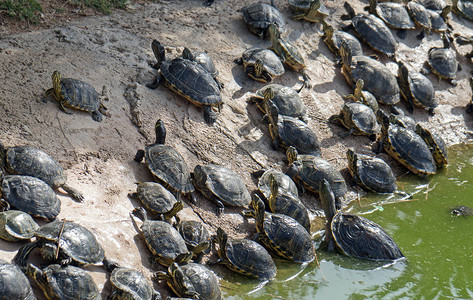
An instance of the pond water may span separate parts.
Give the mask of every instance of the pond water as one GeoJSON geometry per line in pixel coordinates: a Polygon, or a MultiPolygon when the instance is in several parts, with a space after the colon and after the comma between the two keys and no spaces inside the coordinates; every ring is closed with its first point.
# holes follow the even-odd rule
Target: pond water
{"type": "Polygon", "coordinates": [[[321,250],[317,251],[320,268],[314,262],[303,270],[297,265],[277,260],[278,272],[276,279],[258,290],[258,283],[238,274],[226,276],[221,282],[226,299],[321,299],[328,297],[335,299],[395,298],[418,299],[473,298],[473,217],[454,216],[449,212],[452,207],[463,205],[473,207],[473,146],[459,145],[449,149],[449,166],[436,175],[423,179],[413,175],[406,175],[398,179],[398,188],[413,194],[412,199],[403,199],[399,196],[377,195],[369,194],[358,201],[353,201],[347,211],[361,215],[381,225],[394,239],[407,259],[383,265],[379,263],[354,259],[337,254],[331,254],[321,250]]]}

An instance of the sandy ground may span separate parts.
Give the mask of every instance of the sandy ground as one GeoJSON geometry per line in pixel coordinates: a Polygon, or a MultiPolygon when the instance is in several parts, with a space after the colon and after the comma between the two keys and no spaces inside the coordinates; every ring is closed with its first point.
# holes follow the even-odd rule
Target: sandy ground
{"type": "MultiPolygon", "coordinates": [[[[256,182],[250,175],[251,171],[272,167],[285,170],[284,152],[271,150],[268,129],[256,107],[246,102],[250,94],[265,85],[254,81],[245,75],[242,68],[232,62],[248,47],[269,47],[269,41],[259,39],[246,29],[238,11],[244,4],[235,0],[217,1],[211,8],[203,7],[202,1],[157,1],[151,4],[131,4],[127,10],[117,12],[111,16],[83,18],[57,28],[0,36],[0,140],[8,146],[23,144],[33,145],[49,153],[60,162],[67,171],[69,184],[84,192],[86,202],[78,203],[61,193],[62,209],[59,217],[78,222],[93,231],[106,250],[106,255],[126,266],[132,267],[150,275],[149,251],[130,221],[129,213],[138,203],[128,198],[126,194],[135,191],[135,182],[152,181],[151,176],[145,165],[132,161],[137,150],[154,141],[154,124],[159,117],[166,123],[168,135],[166,143],[176,148],[192,168],[198,164],[217,163],[233,169],[243,178],[249,190],[254,190],[256,182]],[[225,104],[215,126],[205,124],[201,110],[164,87],[152,91],[143,85],[153,80],[155,72],[149,65],[154,59],[150,46],[152,39],[159,39],[167,48],[169,57],[177,56],[185,46],[195,50],[205,50],[213,58],[220,73],[219,79],[226,85],[222,93],[225,104]],[[93,121],[88,113],[74,110],[72,116],[62,112],[51,97],[46,104],[41,101],[42,93],[52,86],[51,77],[53,70],[60,70],[64,77],[72,77],[88,81],[99,91],[106,85],[110,100],[104,102],[111,115],[100,123],[93,121]]],[[[288,19],[288,31],[284,36],[298,47],[307,61],[307,71],[312,80],[313,88],[300,93],[308,109],[309,124],[317,134],[322,145],[322,156],[333,163],[348,180],[345,152],[349,147],[371,155],[372,141],[365,137],[339,138],[342,128],[325,122],[332,115],[338,113],[343,103],[342,96],[352,91],[339,69],[333,65],[333,56],[321,39],[321,26],[288,19]]],[[[434,116],[416,107],[413,117],[444,137],[448,145],[468,141],[468,131],[472,126],[471,117],[465,113],[465,105],[472,99],[469,84],[471,64],[463,55],[472,49],[468,46],[457,47],[458,57],[463,70],[457,73],[459,84],[454,87],[430,74],[440,104],[434,116]]],[[[249,237],[254,233],[253,221],[246,222],[239,214],[240,208],[225,208],[225,214],[218,218],[215,213],[215,205],[199,195],[197,207],[188,203],[180,215],[181,219],[203,220],[213,234],[220,225],[232,236],[249,237]]],[[[409,69],[419,71],[430,47],[443,45],[438,34],[432,34],[421,42],[415,38],[419,30],[408,32],[407,40],[399,40],[397,58],[405,62],[409,69]]],[[[88,266],[104,297],[109,294],[110,286],[106,282],[107,277],[100,267],[88,266]]],[[[274,82],[299,88],[302,76],[290,70],[274,82]]],[[[0,258],[11,259],[22,245],[0,241],[0,258]]],[[[336,0],[325,3],[332,14],[329,22],[339,24],[343,1],[336,0]]],[[[472,35],[473,24],[452,15],[455,32],[472,35]]],[[[319,206],[317,196],[305,195],[301,198],[315,215],[319,206]]],[[[275,2],[286,17],[291,15],[287,2],[279,0],[275,2]]],[[[406,172],[385,154],[381,154],[399,175],[406,172]]],[[[381,57],[394,74],[398,66],[391,60],[381,57]]],[[[357,13],[368,3],[355,1],[354,5],[357,13]]],[[[226,269],[214,268],[225,279],[226,269]]],[[[170,292],[162,285],[157,287],[165,295],[170,292]]],[[[347,201],[354,198],[353,190],[347,197],[347,201]]],[[[365,54],[374,53],[365,46],[365,54]]]]}

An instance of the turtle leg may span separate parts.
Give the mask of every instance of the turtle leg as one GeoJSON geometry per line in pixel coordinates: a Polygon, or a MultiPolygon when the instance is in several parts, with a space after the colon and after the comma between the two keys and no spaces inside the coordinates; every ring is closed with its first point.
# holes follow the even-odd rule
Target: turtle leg
{"type": "Polygon", "coordinates": [[[417,39],[422,40],[425,36],[425,31],[423,28],[420,34],[416,36],[417,39]]]}
{"type": "Polygon", "coordinates": [[[42,270],[36,266],[30,263],[26,268],[25,272],[28,277],[34,280],[41,289],[41,290],[47,294],[47,292],[50,288],[50,287],[46,279],[42,270]]]}
{"type": "Polygon", "coordinates": [[[111,260],[106,257],[105,256],[102,262],[104,267],[106,271],[111,273],[114,269],[119,268],[120,266],[119,264],[111,260]]]}
{"type": "Polygon", "coordinates": [[[53,94],[54,88],[49,88],[51,89],[46,90],[44,94],[43,94],[41,98],[42,98],[42,102],[45,103],[47,103],[48,100],[46,99],[49,95],[53,94]]]}
{"type": "Polygon", "coordinates": [[[401,29],[397,31],[397,36],[401,39],[405,39],[407,36],[407,30],[405,29],[401,29]]]}
{"type": "Polygon", "coordinates": [[[135,156],[134,160],[137,162],[142,162],[143,158],[144,158],[145,154],[144,150],[140,149],[141,150],[138,150],[135,156]]]}
{"type": "Polygon", "coordinates": [[[466,107],[466,112],[467,114],[471,114],[473,111],[473,104],[471,103],[469,103],[466,107]]]}
{"type": "Polygon", "coordinates": [[[251,173],[252,176],[256,178],[260,178],[263,175],[266,170],[262,169],[261,170],[255,171],[251,173]]]}
{"type": "Polygon", "coordinates": [[[453,86],[457,86],[458,83],[457,80],[453,79],[449,79],[449,83],[453,86]]]}
{"type": "Polygon", "coordinates": [[[81,192],[76,189],[71,187],[66,184],[64,184],[60,186],[67,194],[76,201],[79,202],[83,202],[84,198],[84,197],[81,192]]]}
{"type": "Polygon", "coordinates": [[[61,110],[67,114],[73,114],[72,112],[67,109],[66,110],[65,104],[67,103],[63,100],[61,100],[57,103],[59,103],[59,106],[61,110]]]}
{"type": "Polygon", "coordinates": [[[215,111],[214,112],[211,105],[205,105],[204,107],[203,105],[204,118],[205,122],[209,124],[210,125],[214,124],[217,119],[218,115],[215,111]]]}
{"type": "Polygon", "coordinates": [[[224,210],[224,206],[222,202],[214,197],[214,199],[213,199],[215,202],[217,206],[217,216],[221,216],[223,214],[224,210]]]}
{"type": "Polygon", "coordinates": [[[298,14],[291,16],[291,19],[296,20],[300,20],[304,18],[306,14],[304,13],[302,14],[298,14]]]}
{"type": "Polygon", "coordinates": [[[32,251],[39,246],[39,242],[36,241],[25,245],[20,248],[17,253],[13,259],[14,263],[21,267],[26,267],[27,263],[27,260],[32,251]]]}
{"type": "Polygon", "coordinates": [[[115,300],[120,299],[120,296],[118,291],[116,290],[115,290],[105,299],[110,300],[115,300]]]}
{"type": "Polygon", "coordinates": [[[162,78],[163,78],[161,74],[158,74],[154,81],[150,83],[146,84],[147,87],[151,89],[156,89],[159,85],[162,80],[162,78]]]}
{"type": "Polygon", "coordinates": [[[234,59],[234,63],[238,64],[239,65],[243,65],[243,61],[241,57],[234,59]]]}
{"type": "Polygon", "coordinates": [[[102,114],[108,117],[110,117],[111,116],[109,112],[108,113],[108,108],[102,103],[101,102],[98,110],[101,114],[102,114]]]}
{"type": "Polygon", "coordinates": [[[191,193],[187,193],[189,194],[189,198],[192,203],[192,204],[196,205],[197,203],[197,198],[195,192],[189,192],[191,193]]]}
{"type": "Polygon", "coordinates": [[[308,89],[310,89],[312,87],[311,84],[311,80],[307,73],[306,72],[304,68],[301,72],[300,72],[303,78],[304,82],[304,87],[308,89]]]}
{"type": "Polygon", "coordinates": [[[103,118],[102,114],[98,111],[95,111],[91,113],[92,115],[93,120],[97,122],[101,122],[103,119],[103,118]]]}
{"type": "Polygon", "coordinates": [[[412,114],[414,111],[414,105],[412,99],[408,99],[408,102],[406,104],[407,111],[412,114]]]}
{"type": "Polygon", "coordinates": [[[224,88],[224,84],[219,81],[215,76],[214,79],[218,86],[219,90],[222,90],[224,88]]]}

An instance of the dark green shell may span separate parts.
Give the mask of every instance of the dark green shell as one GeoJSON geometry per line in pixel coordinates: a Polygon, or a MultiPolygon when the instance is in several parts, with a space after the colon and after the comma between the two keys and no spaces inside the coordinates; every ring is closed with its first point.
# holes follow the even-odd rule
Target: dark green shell
{"type": "Polygon", "coordinates": [[[276,45],[274,42],[271,48],[284,62],[296,71],[300,71],[306,67],[305,61],[303,57],[299,51],[294,45],[282,38],[278,38],[276,45]]]}
{"type": "Polygon", "coordinates": [[[361,186],[366,189],[378,193],[393,193],[397,189],[396,178],[390,166],[382,159],[361,154],[356,154],[356,159],[354,164],[349,163],[348,168],[355,181],[361,186]]]}
{"type": "Polygon", "coordinates": [[[94,87],[87,83],[77,79],[69,78],[62,78],[60,82],[61,84],[61,95],[64,99],[68,106],[89,112],[95,112],[99,110],[100,106],[99,94],[97,92],[94,87]]]}
{"type": "Polygon", "coordinates": [[[190,252],[193,248],[204,242],[210,242],[210,234],[202,222],[189,220],[181,221],[179,225],[179,231],[182,237],[186,243],[190,252]]]}
{"type": "Polygon", "coordinates": [[[32,300],[36,299],[33,293],[33,290],[30,284],[28,279],[25,275],[17,265],[11,264],[1,259],[0,260],[0,298],[7,300],[11,299],[32,300]]]}
{"type": "Polygon", "coordinates": [[[431,20],[432,28],[432,30],[439,32],[443,32],[447,31],[448,27],[447,23],[445,21],[439,13],[435,11],[431,10],[427,10],[428,13],[431,20]]]}
{"type": "Polygon", "coordinates": [[[410,15],[413,21],[420,27],[429,30],[432,28],[432,25],[429,13],[428,13],[426,8],[423,6],[414,1],[411,1],[407,4],[407,8],[410,15]]]}
{"type": "MultiPolygon", "coordinates": [[[[293,89],[289,87],[278,84],[271,84],[262,88],[256,92],[257,96],[261,98],[261,102],[263,102],[264,92],[270,87],[274,93],[274,96],[271,100],[276,106],[278,108],[279,114],[296,118],[300,118],[304,116],[306,112],[306,108],[301,98],[297,92],[293,89]]],[[[265,113],[269,113],[265,110],[264,105],[260,105],[260,109],[265,113]]]]}
{"type": "Polygon", "coordinates": [[[210,56],[206,53],[202,52],[194,52],[194,61],[196,62],[208,72],[213,78],[218,77],[219,73],[213,61],[210,56]]]}
{"type": "Polygon", "coordinates": [[[131,269],[125,268],[115,268],[110,276],[110,280],[112,284],[112,291],[118,290],[124,299],[128,296],[130,299],[143,300],[152,300],[155,292],[152,286],[146,278],[142,273],[131,269]]]}
{"type": "Polygon", "coordinates": [[[285,71],[284,67],[278,56],[272,51],[268,49],[252,48],[244,51],[242,55],[242,60],[244,65],[245,71],[248,66],[254,66],[255,62],[259,59],[263,61],[264,70],[270,74],[272,78],[282,75],[285,71]]]}
{"type": "MultiPolygon", "coordinates": [[[[389,56],[395,55],[396,47],[397,43],[391,31],[382,20],[377,17],[373,15],[357,14],[352,20],[353,25],[356,31],[363,41],[376,51],[384,53],[389,56]]],[[[367,82],[365,79],[365,85],[367,82]]]]}
{"type": "Polygon", "coordinates": [[[214,273],[205,266],[200,264],[194,263],[189,263],[184,265],[179,266],[184,275],[189,281],[192,285],[194,289],[199,295],[199,299],[214,300],[218,300],[222,299],[222,297],[218,279],[214,273]]]}
{"type": "Polygon", "coordinates": [[[363,51],[360,43],[357,38],[356,38],[352,35],[346,32],[342,31],[334,30],[334,32],[331,40],[326,41],[324,38],[324,40],[327,45],[331,51],[338,55],[339,53],[339,49],[343,43],[346,43],[351,52],[352,56],[359,56],[363,55],[363,51]]]}
{"type": "Polygon", "coordinates": [[[4,177],[2,184],[2,191],[4,199],[12,206],[33,216],[40,217],[52,220],[60,213],[61,206],[61,202],[51,187],[43,181],[35,177],[18,175],[8,175],[4,177]]]}
{"type": "Polygon", "coordinates": [[[411,19],[407,10],[404,5],[398,3],[390,2],[385,2],[383,3],[378,3],[376,6],[376,13],[379,18],[385,22],[387,26],[396,29],[415,29],[415,24],[411,19]]]}
{"type": "Polygon", "coordinates": [[[255,3],[246,6],[241,9],[243,19],[247,25],[250,31],[262,37],[264,36],[268,36],[268,28],[271,23],[275,23],[281,32],[286,32],[286,23],[284,18],[279,11],[279,10],[271,5],[263,3],[255,3]]]}
{"type": "Polygon", "coordinates": [[[320,147],[320,143],[314,131],[304,122],[298,119],[291,117],[279,115],[277,125],[277,131],[283,147],[287,147],[292,146],[296,148],[299,153],[303,154],[307,154],[320,155],[321,152],[320,147]]]}
{"type": "Polygon", "coordinates": [[[274,201],[270,201],[269,204],[270,211],[274,213],[281,214],[292,217],[294,219],[298,222],[310,233],[310,220],[308,211],[304,204],[300,201],[298,197],[295,197],[284,194],[278,192],[278,194],[274,201]]]}
{"type": "Polygon", "coordinates": [[[359,103],[345,103],[340,114],[340,118],[343,125],[348,129],[353,129],[353,134],[364,135],[370,135],[377,134],[381,128],[377,121],[376,116],[371,108],[366,105],[359,103]]]}
{"type": "Polygon", "coordinates": [[[458,70],[458,62],[456,58],[456,54],[455,51],[449,48],[433,48],[429,50],[428,58],[428,62],[432,69],[432,72],[442,79],[454,79],[458,70]]]}
{"type": "Polygon", "coordinates": [[[298,192],[297,187],[294,182],[290,177],[278,170],[274,169],[270,169],[265,171],[259,179],[258,184],[258,188],[262,193],[267,200],[271,193],[269,182],[269,177],[272,173],[278,185],[278,194],[284,194],[289,195],[294,197],[298,197],[298,192]]]}
{"type": "MultiPolygon", "coordinates": [[[[420,73],[413,73],[409,72],[407,84],[400,84],[401,91],[405,99],[411,97],[414,104],[420,107],[429,109],[433,109],[438,106],[439,102],[435,97],[435,91],[431,82],[427,77],[420,73]]],[[[400,78],[401,81],[405,82],[405,78],[400,78]]]]}
{"type": "Polygon", "coordinates": [[[0,238],[5,240],[14,242],[31,239],[34,235],[39,226],[33,219],[30,215],[24,212],[16,210],[7,210],[9,211],[0,212],[0,238]]]}
{"type": "Polygon", "coordinates": [[[137,193],[140,200],[146,208],[156,214],[160,214],[169,212],[177,201],[173,194],[171,193],[160,184],[155,182],[146,182],[140,183],[137,187],[137,193]]]}

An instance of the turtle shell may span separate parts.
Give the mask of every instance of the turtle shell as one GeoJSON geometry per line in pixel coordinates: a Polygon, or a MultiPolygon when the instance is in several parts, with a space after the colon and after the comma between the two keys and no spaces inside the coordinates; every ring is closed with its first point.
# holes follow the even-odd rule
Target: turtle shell
{"type": "MultiPolygon", "coordinates": [[[[374,50],[380,52],[384,53],[389,56],[395,55],[396,47],[397,43],[391,31],[382,20],[377,17],[373,15],[358,14],[352,18],[352,23],[360,38],[374,50]]],[[[367,82],[365,80],[365,85],[367,82]]]]}
{"type": "Polygon", "coordinates": [[[404,128],[414,131],[416,130],[416,121],[412,118],[404,114],[397,114],[391,113],[389,116],[390,123],[395,124],[404,128]]]}
{"type": "Polygon", "coordinates": [[[352,161],[349,160],[348,168],[352,176],[359,185],[368,190],[377,193],[393,193],[397,188],[396,179],[390,166],[382,159],[361,154],[356,154],[356,160],[352,161]]]}
{"type": "Polygon", "coordinates": [[[299,51],[294,45],[282,38],[277,38],[277,44],[273,43],[272,48],[284,62],[296,71],[300,71],[306,67],[305,61],[303,57],[299,51]]]}
{"type": "Polygon", "coordinates": [[[285,70],[283,65],[278,56],[272,51],[268,49],[253,48],[243,51],[242,58],[245,69],[249,66],[253,66],[258,59],[263,60],[264,70],[270,74],[273,78],[284,74],[285,70]]]}
{"type": "Polygon", "coordinates": [[[432,69],[432,72],[438,76],[439,78],[454,79],[458,70],[458,60],[457,62],[455,51],[449,48],[433,48],[429,50],[428,58],[428,62],[432,69]]]}
{"type": "Polygon", "coordinates": [[[87,83],[77,79],[69,78],[62,78],[60,82],[61,86],[61,94],[68,106],[89,112],[94,112],[99,110],[100,106],[99,94],[97,92],[94,87],[87,83]]]}
{"type": "Polygon", "coordinates": [[[194,184],[198,190],[199,190],[208,198],[214,196],[220,200],[226,205],[233,206],[245,206],[249,204],[251,200],[251,197],[245,184],[241,177],[232,170],[222,166],[212,164],[204,165],[203,166],[197,165],[194,170],[194,184]]]}
{"type": "Polygon", "coordinates": [[[166,185],[179,192],[186,193],[194,191],[194,188],[190,180],[190,172],[187,164],[184,159],[173,147],[161,144],[155,144],[145,147],[145,157],[148,168],[155,177],[166,185]]]}
{"type": "Polygon", "coordinates": [[[155,182],[146,182],[140,183],[137,187],[137,193],[140,200],[144,206],[156,214],[160,214],[168,212],[172,209],[174,205],[177,201],[173,194],[171,193],[160,184],[155,182]]]}
{"type": "Polygon", "coordinates": [[[374,222],[360,216],[338,212],[334,217],[331,224],[331,228],[333,236],[337,245],[343,254],[360,259],[377,260],[392,260],[404,257],[399,248],[390,235],[385,232],[384,229],[374,222]]]}
{"type": "Polygon", "coordinates": [[[473,4],[471,1],[463,0],[454,0],[452,1],[453,5],[453,8],[455,12],[464,18],[468,19],[473,21],[473,4]]]}
{"type": "Polygon", "coordinates": [[[263,246],[252,240],[246,239],[234,239],[228,238],[225,250],[226,255],[231,264],[226,264],[226,266],[235,271],[249,276],[256,277],[261,280],[268,280],[274,278],[277,271],[276,266],[271,256],[263,246]]]}
{"type": "Polygon", "coordinates": [[[393,2],[385,2],[383,3],[378,3],[376,6],[376,12],[377,16],[385,22],[387,26],[396,29],[415,29],[415,24],[411,19],[408,12],[405,7],[401,4],[393,2]]]}
{"type": "Polygon", "coordinates": [[[289,195],[298,198],[298,191],[296,186],[293,180],[287,175],[278,170],[270,169],[265,171],[259,179],[258,184],[258,188],[262,193],[266,199],[269,199],[271,192],[269,183],[269,179],[270,175],[273,175],[278,185],[278,194],[284,194],[289,195]]]}
{"type": "Polygon", "coordinates": [[[424,6],[414,1],[409,1],[407,5],[407,9],[413,21],[420,27],[429,30],[432,28],[432,22],[430,16],[430,15],[427,10],[424,6]]]}
{"type": "Polygon", "coordinates": [[[428,130],[421,125],[417,123],[415,132],[423,139],[430,149],[437,166],[439,168],[447,164],[448,164],[447,147],[445,142],[442,137],[428,130]]]}
{"type": "Polygon", "coordinates": [[[142,273],[128,268],[115,268],[111,274],[110,279],[112,286],[113,291],[118,290],[123,298],[129,297],[129,299],[144,300],[152,300],[155,292],[152,286],[146,278],[142,273]]]}
{"type": "Polygon", "coordinates": [[[202,222],[189,220],[187,221],[181,221],[179,225],[179,231],[187,246],[190,251],[195,247],[204,242],[210,242],[210,235],[208,231],[202,222]]]}
{"type": "Polygon", "coordinates": [[[445,1],[443,0],[416,0],[416,2],[420,4],[426,8],[426,9],[433,10],[439,12],[441,12],[446,5],[445,1]]]}
{"type": "MultiPolygon", "coordinates": [[[[192,285],[194,289],[199,295],[199,299],[214,300],[218,300],[222,299],[222,297],[218,279],[214,273],[203,265],[195,263],[190,263],[183,265],[179,266],[183,274],[189,281],[192,285]]],[[[175,280],[178,278],[174,278],[175,280]]]]}
{"type": "Polygon", "coordinates": [[[61,208],[61,203],[54,191],[47,183],[35,177],[18,175],[8,175],[4,177],[2,184],[2,192],[5,200],[11,205],[17,209],[25,212],[33,216],[45,218],[51,220],[57,217],[61,208]]]}
{"type": "MultiPolygon", "coordinates": [[[[306,112],[306,108],[302,100],[297,91],[289,87],[278,84],[271,84],[259,89],[256,93],[259,98],[264,98],[264,94],[267,89],[271,88],[274,93],[274,97],[270,100],[275,104],[278,109],[279,114],[296,118],[300,118],[304,116],[306,112]]],[[[259,105],[261,110],[265,113],[269,113],[265,111],[264,105],[259,105]]]]}
{"type": "Polygon", "coordinates": [[[208,72],[213,78],[218,77],[219,73],[213,61],[209,55],[203,52],[194,52],[194,61],[196,62],[208,72]]]}
{"type": "Polygon", "coordinates": [[[16,146],[8,148],[6,154],[6,168],[11,174],[26,175],[36,177],[42,180],[52,187],[54,188],[63,185],[66,181],[66,175],[64,174],[64,170],[61,166],[53,157],[41,150],[30,146],[25,145],[23,146],[16,146]]]}
{"type": "Polygon", "coordinates": [[[296,148],[299,153],[303,154],[307,154],[320,155],[320,143],[316,135],[310,127],[304,122],[298,119],[290,117],[279,115],[278,118],[277,129],[279,137],[281,140],[284,147],[292,146],[296,148]]]}
{"type": "Polygon", "coordinates": [[[9,210],[0,213],[0,238],[5,240],[14,242],[31,239],[34,235],[35,231],[38,230],[39,226],[33,219],[30,215],[24,212],[16,210],[9,210]]]}
{"type": "Polygon", "coordinates": [[[432,30],[439,32],[443,32],[447,31],[448,27],[447,24],[440,14],[438,12],[428,9],[427,12],[428,13],[431,20],[432,30]]]}
{"type": "Polygon", "coordinates": [[[353,56],[359,56],[363,55],[363,51],[360,42],[352,35],[346,32],[342,31],[334,30],[331,40],[331,41],[326,42],[327,46],[329,47],[331,51],[336,53],[337,55],[339,49],[343,43],[347,44],[353,56]],[[331,49],[334,45],[335,49],[331,49]]]}
{"type": "Polygon", "coordinates": [[[362,103],[370,107],[373,111],[374,112],[376,112],[379,108],[378,102],[375,96],[369,92],[367,91],[362,91],[362,103]]]}
{"type": "Polygon", "coordinates": [[[377,134],[381,128],[377,121],[376,116],[371,108],[364,104],[358,103],[345,103],[343,107],[341,113],[342,119],[342,124],[348,129],[354,129],[353,134],[364,135],[370,135],[377,134]]]}
{"type": "Polygon", "coordinates": [[[288,1],[290,9],[295,13],[298,14],[306,13],[309,11],[312,0],[290,0],[288,1]]]}
{"type": "Polygon", "coordinates": [[[28,279],[25,275],[17,265],[11,264],[1,259],[0,260],[0,299],[8,300],[13,299],[32,300],[36,299],[33,293],[33,290],[30,284],[28,279]]]}
{"type": "Polygon", "coordinates": [[[435,91],[431,82],[427,77],[420,73],[409,73],[409,83],[410,93],[413,97],[413,101],[417,106],[425,108],[430,109],[436,108],[440,102],[435,98],[435,91]]]}
{"type": "Polygon", "coordinates": [[[279,191],[277,195],[273,201],[269,200],[269,205],[270,211],[274,213],[281,214],[292,217],[298,222],[310,233],[310,220],[307,208],[304,205],[299,199],[298,197],[294,197],[286,194],[280,194],[279,191]]]}
{"type": "Polygon", "coordinates": [[[281,32],[286,32],[286,23],[284,17],[280,13],[278,9],[271,5],[263,3],[255,3],[244,7],[241,10],[243,19],[247,25],[249,30],[257,35],[261,37],[267,37],[269,33],[267,29],[271,23],[275,23],[281,32]]]}

